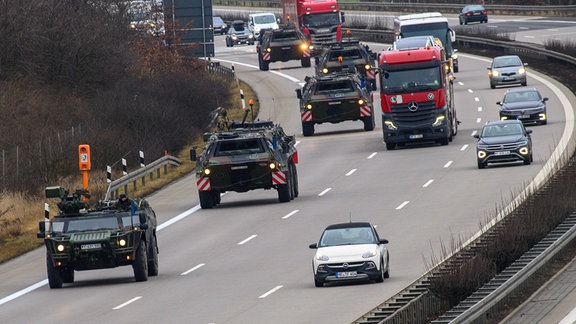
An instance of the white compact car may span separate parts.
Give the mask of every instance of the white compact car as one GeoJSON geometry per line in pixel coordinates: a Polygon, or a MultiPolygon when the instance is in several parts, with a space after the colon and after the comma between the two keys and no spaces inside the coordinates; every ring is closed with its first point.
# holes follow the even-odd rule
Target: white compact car
{"type": "Polygon", "coordinates": [[[358,280],[373,280],[377,282],[383,282],[385,278],[389,278],[390,273],[389,266],[389,253],[385,246],[389,241],[385,239],[380,239],[374,227],[369,222],[351,222],[346,223],[330,225],[323,232],[318,243],[309,244],[309,248],[317,250],[313,260],[313,268],[315,287],[321,287],[327,282],[358,280]]]}

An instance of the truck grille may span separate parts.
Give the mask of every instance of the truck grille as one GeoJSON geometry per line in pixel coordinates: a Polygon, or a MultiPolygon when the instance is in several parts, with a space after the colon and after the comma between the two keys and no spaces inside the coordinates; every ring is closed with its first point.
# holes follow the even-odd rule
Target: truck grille
{"type": "Polygon", "coordinates": [[[397,125],[400,126],[410,124],[429,124],[434,122],[436,117],[436,102],[419,102],[417,110],[413,111],[408,109],[409,103],[396,105],[391,106],[392,114],[397,125]]]}
{"type": "Polygon", "coordinates": [[[76,233],[72,234],[70,240],[72,243],[81,242],[91,242],[108,240],[110,236],[110,232],[106,231],[101,231],[103,232],[81,233],[76,233]]]}

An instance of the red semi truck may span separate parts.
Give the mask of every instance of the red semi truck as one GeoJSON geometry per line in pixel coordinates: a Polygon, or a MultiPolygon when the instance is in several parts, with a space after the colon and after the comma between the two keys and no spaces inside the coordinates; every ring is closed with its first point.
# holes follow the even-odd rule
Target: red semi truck
{"type": "Polygon", "coordinates": [[[313,55],[319,54],[323,45],[342,40],[342,24],[344,21],[344,13],[339,11],[337,0],[282,0],[283,14],[283,22],[286,24],[295,24],[309,39],[312,45],[317,49],[313,51],[313,55]]]}
{"type": "Polygon", "coordinates": [[[381,84],[381,97],[383,136],[387,149],[392,150],[407,143],[427,141],[431,141],[447,145],[457,133],[458,123],[454,105],[453,78],[442,47],[436,46],[429,46],[418,49],[382,51],[379,60],[379,76],[381,84]]]}

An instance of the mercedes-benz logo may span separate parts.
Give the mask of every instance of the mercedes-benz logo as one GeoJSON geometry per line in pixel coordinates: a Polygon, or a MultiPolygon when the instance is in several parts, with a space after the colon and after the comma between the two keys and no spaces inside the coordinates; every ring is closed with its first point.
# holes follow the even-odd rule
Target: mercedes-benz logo
{"type": "Polygon", "coordinates": [[[418,108],[418,106],[417,102],[413,101],[412,101],[408,104],[408,108],[411,112],[415,112],[418,108]]]}
{"type": "Polygon", "coordinates": [[[349,266],[349,264],[347,263],[345,263],[341,266],[345,269],[347,269],[349,266]]]}

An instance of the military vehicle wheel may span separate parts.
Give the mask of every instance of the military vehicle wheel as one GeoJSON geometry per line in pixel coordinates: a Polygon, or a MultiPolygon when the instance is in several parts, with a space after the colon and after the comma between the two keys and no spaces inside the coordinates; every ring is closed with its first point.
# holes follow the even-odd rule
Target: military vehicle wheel
{"type": "Polygon", "coordinates": [[[366,116],[364,118],[363,116],[364,130],[365,131],[370,131],[374,130],[375,126],[374,116],[366,116]]]}
{"type": "Polygon", "coordinates": [[[282,184],[277,186],[278,196],[280,202],[289,202],[291,199],[292,194],[291,189],[291,175],[290,171],[287,172],[289,173],[286,177],[287,184],[282,184]]]}
{"type": "Polygon", "coordinates": [[[302,58],[301,61],[301,66],[304,67],[311,67],[311,58],[309,57],[305,57],[307,58],[302,58]]]}
{"type": "Polygon", "coordinates": [[[62,280],[63,283],[73,283],[74,281],[74,270],[69,268],[61,268],[60,271],[60,273],[62,280]]]}
{"type": "Polygon", "coordinates": [[[264,61],[262,62],[262,66],[261,70],[264,71],[268,71],[269,69],[269,63],[268,61],[264,61]]]}
{"type": "Polygon", "coordinates": [[[220,193],[216,191],[212,191],[213,199],[213,205],[215,206],[219,204],[220,204],[221,200],[221,198],[220,193]]]}
{"type": "Polygon", "coordinates": [[[314,124],[311,122],[302,122],[302,126],[303,136],[312,136],[314,133],[314,124]]]}
{"type": "Polygon", "coordinates": [[[200,203],[202,209],[209,209],[213,207],[214,205],[214,199],[211,191],[199,191],[199,195],[200,203]]]}
{"type": "Polygon", "coordinates": [[[158,266],[159,268],[158,259],[158,253],[156,239],[155,235],[152,235],[149,240],[148,253],[147,260],[148,258],[148,276],[157,276],[159,271],[158,266]]]}
{"type": "Polygon", "coordinates": [[[293,180],[292,185],[294,193],[294,197],[298,197],[299,193],[298,183],[297,168],[295,164],[291,164],[292,166],[292,172],[293,180]]]}
{"type": "Polygon", "coordinates": [[[143,240],[141,240],[136,252],[135,258],[132,264],[134,273],[135,280],[139,282],[148,280],[148,270],[147,268],[148,264],[146,248],[146,242],[143,240]]]}
{"type": "Polygon", "coordinates": [[[387,150],[394,150],[396,146],[396,144],[394,143],[389,143],[387,142],[385,143],[386,145],[387,150]]]}
{"type": "Polygon", "coordinates": [[[50,255],[47,254],[46,262],[47,266],[47,270],[49,286],[52,289],[58,288],[62,288],[63,281],[62,279],[61,272],[54,266],[52,261],[50,255]]]}

